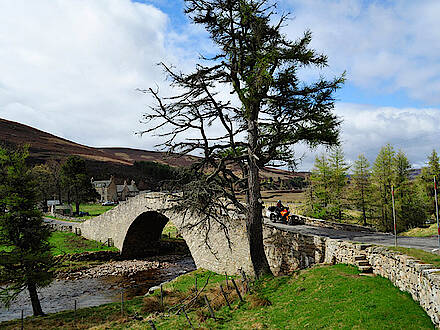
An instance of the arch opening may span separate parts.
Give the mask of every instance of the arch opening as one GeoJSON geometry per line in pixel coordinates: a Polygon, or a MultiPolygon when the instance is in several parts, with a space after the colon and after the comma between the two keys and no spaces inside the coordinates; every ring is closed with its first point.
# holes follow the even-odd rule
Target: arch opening
{"type": "Polygon", "coordinates": [[[186,244],[183,240],[179,242],[173,242],[162,240],[162,232],[169,219],[164,215],[155,211],[148,211],[141,214],[133,221],[128,230],[123,243],[121,254],[123,257],[130,258],[154,256],[166,254],[181,253],[188,254],[189,250],[186,244]]]}

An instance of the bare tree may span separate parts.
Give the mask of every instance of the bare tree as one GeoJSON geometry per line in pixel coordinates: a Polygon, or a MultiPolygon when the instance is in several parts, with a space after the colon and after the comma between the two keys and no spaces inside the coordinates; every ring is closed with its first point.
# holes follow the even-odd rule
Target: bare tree
{"type": "Polygon", "coordinates": [[[333,93],[344,81],[343,75],[332,80],[319,79],[311,83],[302,82],[298,76],[298,70],[308,67],[326,67],[327,57],[309,48],[312,32],[306,31],[298,41],[290,41],[281,32],[288,19],[288,14],[277,15],[275,2],[264,0],[186,0],[185,12],[193,23],[203,25],[218,49],[217,54],[210,58],[202,57],[194,72],[187,74],[161,63],[177,91],[175,96],[162,97],[157,89],[143,90],[153,96],[155,104],[145,116],[145,120],[153,126],[142,133],[154,132],[167,139],[162,146],[169,152],[182,154],[199,153],[202,157],[193,169],[198,175],[185,186],[180,206],[184,208],[206,214],[205,227],[209,228],[210,216],[221,209],[223,213],[230,211],[231,207],[246,217],[246,228],[250,246],[251,260],[257,277],[270,272],[263,245],[262,226],[262,206],[259,171],[266,165],[295,165],[293,146],[300,141],[315,146],[322,143],[332,145],[338,142],[339,121],[332,111],[334,107],[333,93]],[[245,195],[245,202],[239,198],[240,193],[245,195]],[[211,127],[217,127],[214,133],[211,127]]]}

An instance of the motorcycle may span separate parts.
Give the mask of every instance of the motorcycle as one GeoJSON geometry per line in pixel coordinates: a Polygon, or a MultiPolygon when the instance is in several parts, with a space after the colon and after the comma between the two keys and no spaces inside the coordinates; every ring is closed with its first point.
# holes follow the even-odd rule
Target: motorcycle
{"type": "Polygon", "coordinates": [[[284,209],[279,212],[278,212],[276,207],[274,206],[269,206],[266,212],[267,217],[274,223],[279,222],[287,224],[292,224],[289,218],[290,218],[290,214],[289,207],[285,207],[284,209]]]}

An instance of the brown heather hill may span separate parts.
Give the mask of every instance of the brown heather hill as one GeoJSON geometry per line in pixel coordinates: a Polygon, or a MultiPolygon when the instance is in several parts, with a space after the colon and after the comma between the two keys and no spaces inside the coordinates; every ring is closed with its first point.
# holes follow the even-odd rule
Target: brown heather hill
{"type": "MultiPolygon", "coordinates": [[[[170,156],[163,152],[149,151],[137,149],[116,147],[108,148],[96,148],[83,145],[64,139],[20,123],[10,121],[0,118],[0,144],[13,145],[19,145],[28,144],[30,153],[29,159],[31,164],[39,164],[44,163],[50,159],[63,160],[72,155],[77,155],[83,158],[87,161],[87,165],[92,175],[97,179],[103,179],[110,175],[114,175],[122,179],[137,177],[139,175],[134,170],[132,165],[136,161],[151,161],[178,167],[188,167],[198,158],[194,156],[170,156]]],[[[277,168],[266,167],[261,173],[262,178],[267,178],[272,177],[275,181],[279,178],[284,180],[299,176],[305,177],[306,172],[301,172],[295,173],[277,168]]]]}
{"type": "Polygon", "coordinates": [[[43,163],[50,159],[61,160],[65,159],[70,155],[77,155],[85,159],[94,161],[115,163],[121,165],[131,165],[131,163],[95,148],[86,146],[76,143],[70,141],[19,123],[6,120],[0,118],[0,143],[4,143],[8,145],[20,145],[29,144],[30,160],[32,164],[43,163]]]}
{"type": "Polygon", "coordinates": [[[139,149],[125,148],[107,147],[109,148],[100,148],[96,149],[111,155],[116,158],[124,160],[132,164],[136,161],[149,161],[162,163],[170,166],[181,167],[188,167],[196,161],[198,157],[192,156],[183,156],[179,157],[175,156],[170,156],[163,152],[153,151],[148,151],[139,149]]]}

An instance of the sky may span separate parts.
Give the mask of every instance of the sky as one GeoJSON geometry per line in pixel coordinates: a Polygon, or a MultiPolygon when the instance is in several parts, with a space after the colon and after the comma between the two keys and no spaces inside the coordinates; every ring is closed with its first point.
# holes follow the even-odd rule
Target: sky
{"type": "MultiPolygon", "coordinates": [[[[157,86],[165,94],[173,92],[157,63],[163,62],[187,72],[193,69],[200,54],[212,54],[216,50],[203,28],[191,24],[183,13],[184,4],[183,0],[145,0],[141,1],[119,0],[0,0],[0,118],[16,121],[82,144],[99,147],[116,146],[154,150],[156,145],[162,142],[161,138],[146,134],[141,137],[135,133],[147,128],[141,121],[153,100],[136,90],[157,86]]],[[[365,0],[278,0],[279,10],[291,12],[291,18],[283,31],[292,40],[298,39],[308,28],[313,34],[312,47],[328,56],[329,68],[311,73],[331,78],[346,71],[347,82],[336,96],[335,112],[343,121],[341,128],[341,140],[347,161],[352,162],[363,152],[372,163],[380,148],[388,143],[405,152],[414,167],[422,167],[433,148],[438,150],[440,112],[440,0],[369,1],[365,0]]],[[[310,170],[320,149],[312,151],[299,145],[294,156],[303,158],[298,170],[310,170]]]]}

